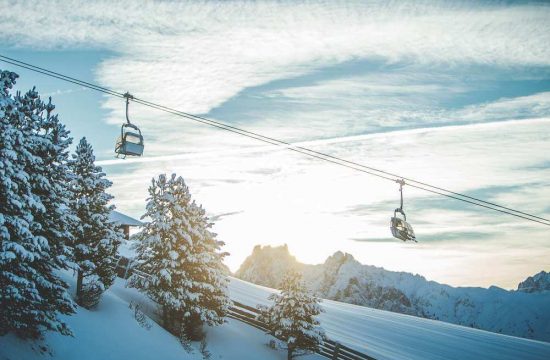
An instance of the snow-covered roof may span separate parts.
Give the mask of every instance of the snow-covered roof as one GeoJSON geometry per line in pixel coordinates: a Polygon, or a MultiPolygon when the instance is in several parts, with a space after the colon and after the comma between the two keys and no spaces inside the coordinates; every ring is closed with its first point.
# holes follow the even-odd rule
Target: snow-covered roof
{"type": "Polygon", "coordinates": [[[120,225],[137,226],[143,226],[143,223],[140,221],[131,217],[114,210],[110,213],[109,217],[110,221],[119,223],[120,225]]]}

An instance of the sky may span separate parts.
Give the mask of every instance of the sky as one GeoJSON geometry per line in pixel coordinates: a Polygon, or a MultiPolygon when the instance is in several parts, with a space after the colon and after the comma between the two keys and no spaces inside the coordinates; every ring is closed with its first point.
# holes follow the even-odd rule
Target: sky
{"type": "MultiPolygon", "coordinates": [[[[496,1],[362,1],[254,2],[46,1],[0,1],[0,48],[1,54],[190,113],[201,115],[252,131],[493,202],[550,218],[550,5],[544,2],[496,1]]],[[[118,210],[138,218],[143,214],[150,179],[162,173],[183,175],[194,198],[204,206],[230,255],[225,261],[235,271],[255,245],[288,245],[291,253],[304,263],[320,263],[337,250],[349,252],[361,263],[420,274],[431,280],[458,286],[498,286],[511,289],[526,277],[550,268],[550,231],[547,227],[406,187],[404,208],[420,242],[414,245],[391,238],[388,222],[399,202],[399,185],[135,104],[130,104],[130,117],[145,135],[145,155],[139,159],[116,160],[112,149],[124,118],[124,102],[118,99],[0,62],[0,68],[19,72],[18,90],[35,86],[43,96],[50,96],[76,141],[84,136],[93,144],[98,162],[113,183],[111,190],[118,210]]]]}

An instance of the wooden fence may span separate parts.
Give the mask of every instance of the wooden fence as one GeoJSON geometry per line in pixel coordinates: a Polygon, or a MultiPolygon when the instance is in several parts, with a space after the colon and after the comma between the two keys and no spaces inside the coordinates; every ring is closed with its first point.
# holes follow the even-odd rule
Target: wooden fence
{"type": "MultiPolygon", "coordinates": [[[[375,360],[374,358],[366,354],[365,354],[329,339],[325,339],[324,343],[318,349],[317,353],[327,358],[335,360],[375,360]]],[[[256,318],[259,313],[259,310],[255,308],[233,300],[233,306],[229,309],[228,317],[245,323],[265,332],[269,332],[269,329],[267,325],[256,318]]]]}
{"type": "MultiPolygon", "coordinates": [[[[344,345],[326,338],[317,351],[317,353],[327,358],[335,360],[377,360],[374,358],[344,345]]],[[[233,306],[229,308],[228,317],[240,321],[267,333],[269,329],[267,325],[256,318],[260,310],[233,300],[233,306]]],[[[145,277],[149,275],[132,268],[131,263],[127,258],[121,257],[117,257],[117,275],[122,278],[127,278],[132,274],[136,274],[145,277]]]]}

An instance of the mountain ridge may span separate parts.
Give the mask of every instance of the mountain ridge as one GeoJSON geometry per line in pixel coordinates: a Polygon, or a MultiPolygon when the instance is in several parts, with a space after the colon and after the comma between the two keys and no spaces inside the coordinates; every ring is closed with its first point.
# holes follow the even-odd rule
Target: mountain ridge
{"type": "Polygon", "coordinates": [[[285,271],[293,269],[301,272],[308,287],[319,294],[323,298],[442,321],[505,334],[550,342],[550,293],[546,287],[550,274],[543,272],[527,279],[518,286],[519,290],[509,291],[493,285],[489,288],[471,287],[455,287],[431,281],[420,275],[403,272],[396,272],[373,266],[360,264],[352,255],[338,251],[332,255],[322,264],[312,265],[299,263],[290,253],[286,245],[281,247],[256,246],[251,254],[243,263],[235,274],[238,278],[268,287],[276,287],[285,271]]]}
{"type": "Polygon", "coordinates": [[[525,280],[519,283],[517,291],[520,291],[529,293],[546,291],[550,291],[550,273],[545,271],[541,271],[541,272],[529,277],[525,280]]]}

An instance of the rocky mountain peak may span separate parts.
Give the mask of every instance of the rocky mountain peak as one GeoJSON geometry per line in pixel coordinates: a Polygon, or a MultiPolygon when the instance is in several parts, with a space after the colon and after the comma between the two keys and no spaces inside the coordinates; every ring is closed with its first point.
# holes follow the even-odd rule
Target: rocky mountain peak
{"type": "Polygon", "coordinates": [[[325,264],[326,267],[333,267],[335,266],[339,268],[339,267],[345,263],[350,262],[357,262],[354,257],[350,254],[348,253],[344,253],[340,251],[337,251],[332,255],[328,257],[324,264],[325,264]]]}
{"type": "Polygon", "coordinates": [[[281,275],[290,269],[299,270],[302,265],[290,253],[286,244],[282,246],[263,246],[259,245],[255,246],[251,255],[246,258],[235,274],[238,278],[245,279],[260,285],[277,288],[281,279],[281,275]]]}
{"type": "Polygon", "coordinates": [[[550,290],[550,273],[545,271],[541,271],[535,275],[528,277],[525,281],[518,283],[518,291],[523,292],[530,293],[546,291],[550,290]]]}

